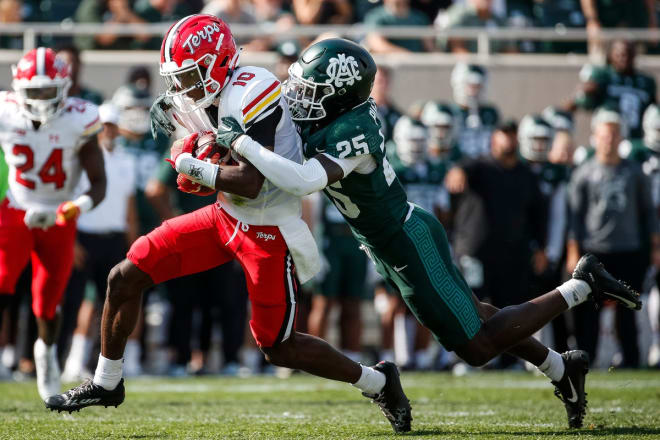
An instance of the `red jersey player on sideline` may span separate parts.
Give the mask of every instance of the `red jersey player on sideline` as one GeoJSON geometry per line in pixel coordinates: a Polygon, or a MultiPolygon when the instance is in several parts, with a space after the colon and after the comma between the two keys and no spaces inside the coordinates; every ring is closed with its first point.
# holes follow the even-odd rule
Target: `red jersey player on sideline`
{"type": "Polygon", "coordinates": [[[302,282],[311,278],[319,269],[317,249],[307,225],[301,220],[301,199],[274,186],[250,163],[237,156],[238,166],[219,165],[203,160],[204,151],[196,151],[200,131],[217,131],[217,121],[226,116],[234,117],[245,131],[256,137],[274,153],[299,163],[303,162],[301,142],[284,101],[280,99],[280,83],[271,72],[257,67],[239,67],[239,55],[229,28],[222,20],[208,15],[193,15],[182,19],[169,29],[162,44],[160,71],[168,83],[168,91],[154,105],[163,118],[155,123],[169,131],[188,135],[172,144],[171,161],[179,173],[179,190],[205,195],[220,190],[217,203],[167,221],[132,245],[126,259],[111,271],[102,322],[102,350],[94,378],[64,394],[47,398],[46,407],[55,410],[75,411],[90,405],[116,406],[123,402],[122,357],[127,338],[135,326],[143,289],[157,283],[209,269],[235,259],[240,262],[245,272],[252,312],[250,325],[254,338],[271,363],[308,372],[321,377],[352,383],[378,404],[396,432],[410,430],[410,406],[400,384],[396,365],[384,362],[372,368],[355,363],[320,339],[295,331],[296,297],[295,270],[302,282]]]}
{"type": "Polygon", "coordinates": [[[0,318],[14,291],[17,280],[31,258],[32,265],[32,308],[37,320],[39,337],[34,346],[38,390],[42,400],[60,391],[60,374],[57,362],[55,345],[59,324],[57,307],[61,300],[72,269],[77,216],[100,203],[105,194],[106,181],[102,153],[97,144],[96,135],[101,128],[96,105],[86,101],[66,96],[70,85],[69,66],[49,48],[37,48],[26,53],[13,70],[13,92],[0,92],[0,141],[9,169],[9,190],[6,198],[0,205],[0,318]],[[88,192],[74,199],[74,191],[83,169],[89,177],[91,187],[88,192]]]}

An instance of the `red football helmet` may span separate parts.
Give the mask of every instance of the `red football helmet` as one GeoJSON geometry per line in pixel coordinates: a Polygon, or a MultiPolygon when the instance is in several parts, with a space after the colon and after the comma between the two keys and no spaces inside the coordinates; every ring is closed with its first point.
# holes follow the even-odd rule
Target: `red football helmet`
{"type": "Polygon", "coordinates": [[[189,112],[210,106],[231,77],[232,71],[238,66],[240,53],[237,49],[228,25],[218,18],[210,15],[198,14],[182,18],[168,30],[163,40],[161,48],[160,75],[166,78],[168,88],[166,94],[172,97],[175,105],[181,112],[189,112]]]}
{"type": "Polygon", "coordinates": [[[63,104],[71,84],[69,65],[63,60],[57,57],[55,52],[49,48],[40,47],[26,53],[17,64],[12,66],[13,81],[12,86],[16,93],[21,109],[28,118],[44,123],[58,115],[63,109],[63,104]]]}

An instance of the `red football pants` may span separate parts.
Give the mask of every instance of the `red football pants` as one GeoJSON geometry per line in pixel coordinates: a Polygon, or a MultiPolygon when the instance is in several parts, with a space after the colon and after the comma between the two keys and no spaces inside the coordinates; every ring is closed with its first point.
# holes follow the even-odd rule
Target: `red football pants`
{"type": "MultiPolygon", "coordinates": [[[[148,234],[139,238],[132,246],[126,257],[141,270],[149,275],[155,284],[171,279],[204,271],[236,259],[244,269],[252,311],[250,325],[253,336],[260,347],[270,347],[288,338],[294,328],[296,312],[296,286],[293,261],[278,227],[250,225],[238,221],[229,215],[217,203],[169,220],[148,234]]],[[[224,286],[208,286],[209,289],[220,290],[224,286]]]]}
{"type": "Polygon", "coordinates": [[[54,225],[45,230],[39,228],[29,229],[23,222],[25,211],[10,208],[6,199],[0,206],[0,294],[13,294],[17,280],[31,257],[32,269],[32,308],[36,317],[51,320],[55,315],[56,309],[64,294],[73,265],[73,253],[76,234],[76,221],[69,222],[64,226],[54,225]]]}

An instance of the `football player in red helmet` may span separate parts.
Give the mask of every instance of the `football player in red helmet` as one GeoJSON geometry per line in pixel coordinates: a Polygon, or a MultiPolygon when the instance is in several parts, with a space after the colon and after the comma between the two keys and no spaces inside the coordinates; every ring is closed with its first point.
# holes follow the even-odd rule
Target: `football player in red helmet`
{"type": "Polygon", "coordinates": [[[379,404],[397,432],[410,430],[410,405],[401,387],[396,366],[392,363],[381,363],[374,367],[364,367],[341,354],[323,340],[295,331],[297,277],[302,283],[312,278],[320,267],[317,248],[308,226],[301,220],[301,201],[299,197],[271,185],[253,165],[237,155],[238,165],[219,165],[196,156],[201,132],[218,130],[218,121],[225,116],[234,117],[244,131],[279,156],[302,163],[301,141],[280,93],[280,82],[267,70],[255,67],[239,67],[239,54],[228,26],[218,18],[207,15],[194,15],[182,19],[169,29],[162,44],[160,70],[169,88],[152,106],[152,121],[156,131],[161,130],[178,139],[171,147],[171,162],[179,174],[179,190],[203,195],[219,190],[218,203],[170,220],[134,243],[125,260],[111,271],[102,324],[102,351],[94,379],[58,396],[50,397],[45,405],[52,409],[72,411],[91,405],[119,405],[124,399],[122,360],[126,339],[135,326],[142,292],[147,287],[174,278],[203,271],[236,259],[244,267],[252,309],[250,325],[254,338],[271,363],[332,379],[352,383],[379,404]]]}
{"type": "Polygon", "coordinates": [[[38,390],[42,400],[61,391],[55,344],[59,327],[58,305],[64,293],[73,264],[73,251],[76,229],[76,217],[97,205],[104,198],[106,181],[102,154],[97,143],[96,134],[101,128],[96,106],[89,102],[66,96],[71,83],[68,64],[61,59],[50,49],[41,47],[27,52],[12,69],[14,92],[0,92],[0,143],[9,167],[9,190],[6,198],[0,205],[0,319],[14,291],[17,280],[31,257],[32,263],[32,308],[37,318],[39,337],[34,346],[38,390]],[[74,193],[83,169],[87,172],[91,185],[89,191],[74,199],[74,193]]]}

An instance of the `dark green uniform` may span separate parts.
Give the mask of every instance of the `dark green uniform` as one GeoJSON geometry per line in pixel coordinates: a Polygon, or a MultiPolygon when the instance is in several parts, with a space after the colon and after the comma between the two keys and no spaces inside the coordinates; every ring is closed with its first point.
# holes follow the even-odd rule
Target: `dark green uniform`
{"type": "Polygon", "coordinates": [[[140,234],[143,235],[149,232],[161,223],[160,219],[146,198],[144,193],[148,180],[155,175],[162,159],[163,150],[152,138],[150,133],[146,133],[142,139],[135,141],[130,140],[122,136],[117,137],[117,144],[124,148],[127,153],[133,155],[135,159],[136,168],[135,172],[136,178],[136,199],[137,209],[140,227],[140,234]]]}
{"type": "Polygon", "coordinates": [[[490,154],[490,141],[492,133],[495,127],[499,122],[499,112],[495,107],[488,105],[482,105],[474,112],[457,105],[453,105],[452,110],[456,121],[458,137],[457,141],[460,151],[463,156],[472,158],[490,154]]]}
{"type": "Polygon", "coordinates": [[[366,289],[365,284],[367,269],[367,257],[353,237],[350,227],[333,202],[324,197],[323,201],[322,224],[323,229],[322,240],[322,251],[331,269],[325,275],[321,284],[320,294],[331,298],[344,297],[367,299],[371,298],[371,292],[366,289]]]}
{"type": "Polygon", "coordinates": [[[597,84],[597,91],[591,95],[583,95],[576,100],[576,104],[583,108],[590,109],[605,106],[615,109],[620,113],[627,131],[622,134],[632,139],[643,138],[642,119],[644,112],[648,106],[656,101],[656,83],[653,77],[637,71],[632,75],[623,75],[619,73],[610,66],[598,67],[587,65],[580,71],[580,81],[585,82],[593,82],[597,84]]]}
{"type": "Polygon", "coordinates": [[[392,166],[397,176],[404,188],[409,201],[417,205],[428,212],[433,213],[437,207],[444,208],[448,206],[448,195],[443,185],[444,180],[447,170],[444,162],[433,163],[428,160],[410,166],[404,165],[396,156],[392,160],[392,166]]]}
{"type": "Polygon", "coordinates": [[[371,99],[341,115],[331,123],[315,131],[308,124],[301,129],[305,156],[309,158],[323,152],[333,157],[346,158],[368,154],[375,160],[376,168],[369,174],[352,173],[324,189],[325,194],[333,201],[352,229],[353,234],[372,258],[379,273],[398,288],[408,306],[422,324],[430,329],[438,341],[451,350],[468,342],[480,329],[481,323],[471,297],[472,293],[457,268],[453,265],[446,235],[439,221],[429,213],[408,203],[405,191],[385,155],[385,149],[376,107],[371,99]]]}

